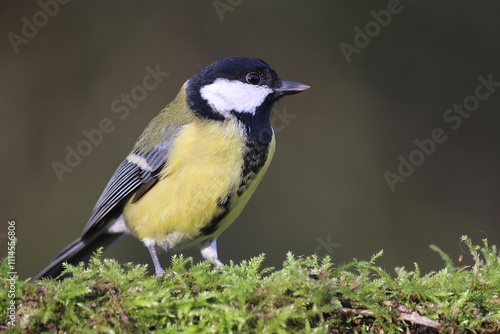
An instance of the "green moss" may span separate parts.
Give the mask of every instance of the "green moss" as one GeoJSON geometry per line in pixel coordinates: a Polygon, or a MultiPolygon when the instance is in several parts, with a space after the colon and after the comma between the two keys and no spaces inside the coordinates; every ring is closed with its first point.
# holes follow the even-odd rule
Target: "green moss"
{"type": "MultiPolygon", "coordinates": [[[[474,263],[473,267],[455,267],[448,256],[434,246],[445,262],[445,269],[423,275],[417,265],[411,270],[397,268],[390,274],[375,264],[382,251],[368,261],[355,260],[350,263],[334,267],[328,257],[321,260],[314,256],[296,257],[289,253],[282,269],[262,268],[263,256],[224,267],[223,273],[206,262],[195,264],[191,258],[174,255],[171,266],[162,279],[149,275],[146,266],[127,264],[123,266],[110,259],[101,260],[101,252],[97,253],[86,268],[79,266],[68,266],[66,272],[74,276],[63,280],[18,281],[16,285],[16,326],[6,330],[11,332],[34,333],[46,331],[76,333],[146,333],[150,332],[171,333],[327,333],[439,333],[496,333],[500,331],[500,264],[496,248],[488,246],[486,239],[482,248],[474,245],[464,237],[474,263]]],[[[8,294],[8,267],[5,259],[0,266],[1,274],[0,307],[3,330],[7,328],[6,311],[10,301],[8,294]]]]}

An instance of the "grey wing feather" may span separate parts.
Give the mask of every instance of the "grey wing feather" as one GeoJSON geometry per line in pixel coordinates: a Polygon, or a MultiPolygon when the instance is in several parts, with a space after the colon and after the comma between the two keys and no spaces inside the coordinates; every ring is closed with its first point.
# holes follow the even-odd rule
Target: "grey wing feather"
{"type": "Polygon", "coordinates": [[[92,229],[100,226],[103,219],[107,214],[135,192],[135,190],[143,184],[147,184],[157,177],[159,172],[165,163],[168,157],[172,141],[176,134],[172,134],[170,137],[162,141],[150,149],[145,151],[136,148],[132,153],[136,158],[140,158],[143,163],[138,163],[132,159],[127,159],[122,162],[106,186],[102,194],[96,204],[90,218],[85,227],[83,233],[85,233],[92,229]]]}

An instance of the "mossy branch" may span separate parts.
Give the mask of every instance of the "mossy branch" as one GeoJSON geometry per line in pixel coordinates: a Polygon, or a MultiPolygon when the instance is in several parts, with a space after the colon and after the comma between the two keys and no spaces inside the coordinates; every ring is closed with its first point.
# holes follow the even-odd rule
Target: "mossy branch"
{"type": "Polygon", "coordinates": [[[14,327],[9,327],[8,306],[10,302],[6,260],[1,264],[2,282],[5,286],[0,293],[0,310],[4,319],[1,328],[10,332],[35,333],[46,331],[77,333],[144,333],[161,331],[166,333],[191,332],[224,333],[421,333],[498,333],[500,329],[500,267],[498,251],[484,240],[482,248],[474,245],[465,236],[463,240],[475,264],[471,267],[455,267],[449,257],[433,245],[445,262],[445,269],[423,275],[417,265],[411,270],[397,267],[392,275],[375,264],[381,252],[368,261],[355,260],[350,263],[334,267],[329,256],[321,260],[316,256],[297,257],[289,253],[282,269],[262,268],[263,255],[241,263],[226,265],[223,273],[206,262],[195,264],[191,258],[174,256],[170,267],[164,277],[158,278],[148,274],[146,266],[127,264],[123,266],[110,259],[101,260],[101,251],[94,256],[88,266],[68,266],[66,272],[74,276],[63,280],[17,281],[16,288],[14,327]]]}

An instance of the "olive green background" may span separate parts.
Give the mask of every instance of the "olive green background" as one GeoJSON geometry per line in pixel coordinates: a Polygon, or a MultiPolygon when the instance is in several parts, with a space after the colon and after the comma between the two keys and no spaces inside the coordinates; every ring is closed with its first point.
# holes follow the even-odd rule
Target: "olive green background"
{"type": "MultiPolygon", "coordinates": [[[[229,9],[219,16],[212,1],[69,1],[25,44],[20,44],[17,54],[8,39],[8,33],[22,34],[23,16],[33,23],[33,15],[42,10],[38,2],[4,1],[0,4],[0,144],[2,149],[0,210],[1,214],[0,256],[6,253],[7,220],[15,219],[18,239],[17,270],[22,277],[34,276],[58,251],[78,236],[103,188],[150,119],[175,96],[183,82],[211,61],[230,56],[259,57],[270,63],[284,79],[310,84],[310,91],[283,99],[277,107],[277,152],[268,174],[240,218],[219,240],[219,252],[222,262],[239,261],[266,252],[268,265],[280,266],[286,253],[331,255],[336,264],[356,258],[367,259],[382,248],[386,253],[379,263],[388,268],[420,264],[424,272],[442,267],[442,261],[427,246],[437,244],[456,260],[463,252],[458,238],[465,233],[477,241],[487,236],[491,243],[500,243],[500,172],[499,88],[454,131],[443,119],[443,113],[475,92],[480,75],[500,81],[499,2],[488,1],[400,1],[398,14],[392,14],[390,23],[374,32],[369,44],[347,62],[339,43],[354,44],[355,26],[363,30],[374,14],[396,3],[392,1],[224,1],[229,9]],[[442,128],[448,138],[392,193],[384,177],[384,171],[397,172],[399,154],[407,158],[416,148],[413,140],[429,138],[434,128],[442,128]],[[110,118],[115,128],[59,183],[51,164],[55,161],[64,163],[67,145],[74,148],[85,138],[81,131],[95,129],[103,118],[110,118]],[[114,100],[142,85],[147,65],[170,73],[123,121],[110,108],[114,100]]],[[[105,252],[123,262],[150,263],[148,251],[131,236],[105,252]]],[[[168,266],[168,254],[160,256],[164,265],[168,266]]],[[[200,259],[196,250],[185,253],[200,259]]]]}

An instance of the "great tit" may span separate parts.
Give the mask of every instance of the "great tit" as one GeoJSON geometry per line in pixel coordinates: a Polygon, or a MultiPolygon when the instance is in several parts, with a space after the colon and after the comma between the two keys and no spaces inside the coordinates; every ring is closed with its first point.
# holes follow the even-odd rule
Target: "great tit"
{"type": "Polygon", "coordinates": [[[157,245],[169,252],[199,244],[203,258],[211,261],[216,266],[222,265],[218,257],[216,241],[220,234],[237,218],[255,190],[269,166],[275,149],[274,133],[270,123],[270,114],[274,104],[282,97],[306,90],[309,86],[295,82],[280,80],[276,72],[262,60],[243,57],[233,57],[217,61],[206,67],[185,82],[177,96],[149,123],[130,153],[114,173],[97,202],[81,235],[57,255],[50,264],[37,275],[35,279],[61,276],[64,263],[76,264],[89,258],[98,247],[105,247],[129,233],[141,240],[149,250],[157,276],[162,276],[165,272],[160,264],[156,250],[157,245]]]}

